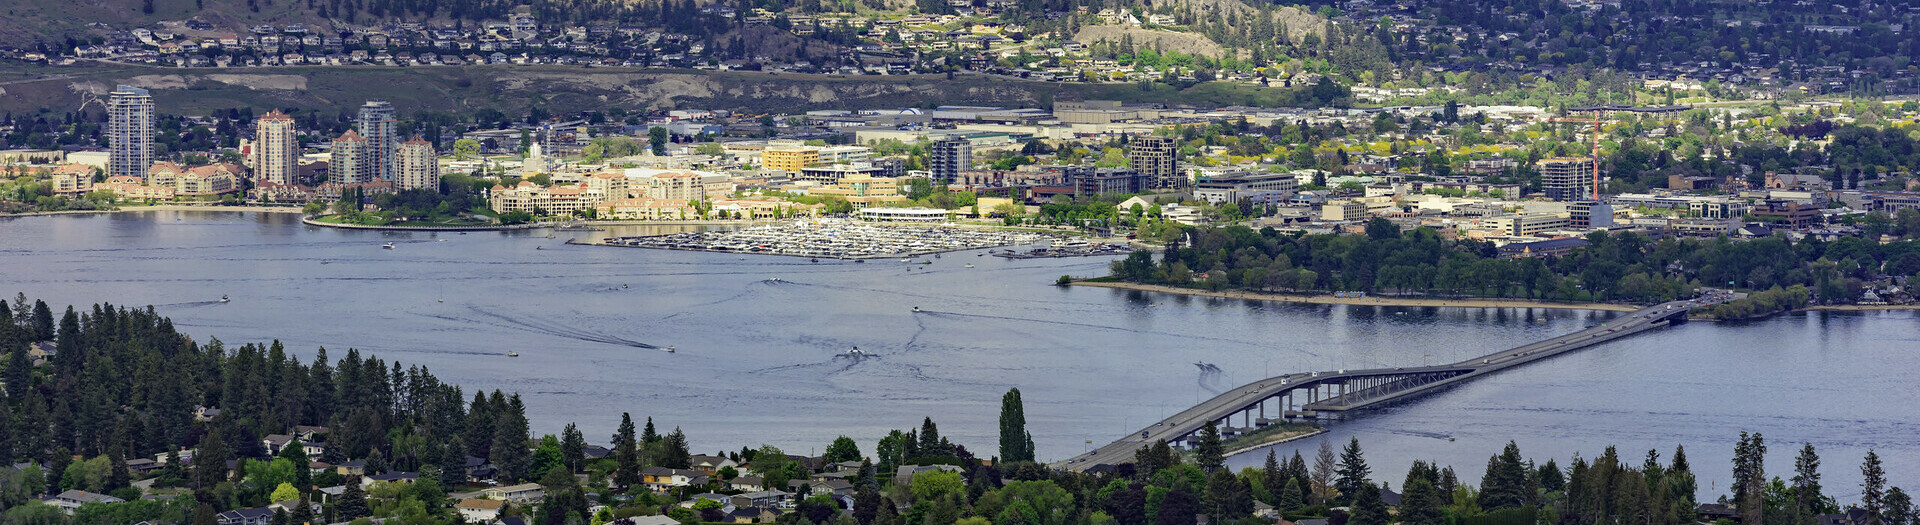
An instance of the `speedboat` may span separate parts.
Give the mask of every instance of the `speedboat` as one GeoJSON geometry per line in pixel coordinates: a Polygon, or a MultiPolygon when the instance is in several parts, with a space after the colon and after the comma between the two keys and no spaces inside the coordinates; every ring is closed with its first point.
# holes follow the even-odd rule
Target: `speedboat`
{"type": "Polygon", "coordinates": [[[967,268],[974,268],[974,265],[972,264],[965,264],[964,267],[967,268]]]}
{"type": "Polygon", "coordinates": [[[669,346],[666,350],[666,352],[670,353],[674,353],[676,352],[676,348],[672,346],[669,346]]]}
{"type": "Polygon", "coordinates": [[[224,303],[226,303],[230,301],[229,297],[227,295],[223,295],[220,299],[219,302],[224,303]]]}
{"type": "Polygon", "coordinates": [[[388,242],[383,245],[382,244],[382,248],[387,249],[394,249],[395,247],[394,243],[392,242],[388,242]]]}
{"type": "Polygon", "coordinates": [[[505,354],[509,357],[517,357],[520,355],[515,351],[510,351],[505,354]]]}
{"type": "Polygon", "coordinates": [[[911,311],[916,313],[921,312],[921,308],[917,306],[913,306],[911,311]]]}

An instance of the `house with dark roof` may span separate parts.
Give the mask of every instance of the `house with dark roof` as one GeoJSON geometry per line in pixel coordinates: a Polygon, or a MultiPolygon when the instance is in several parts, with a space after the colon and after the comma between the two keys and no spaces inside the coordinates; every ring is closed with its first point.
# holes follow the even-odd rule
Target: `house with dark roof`
{"type": "Polygon", "coordinates": [[[216,518],[219,525],[268,525],[274,516],[274,510],[264,507],[237,509],[219,513],[216,518]]]}

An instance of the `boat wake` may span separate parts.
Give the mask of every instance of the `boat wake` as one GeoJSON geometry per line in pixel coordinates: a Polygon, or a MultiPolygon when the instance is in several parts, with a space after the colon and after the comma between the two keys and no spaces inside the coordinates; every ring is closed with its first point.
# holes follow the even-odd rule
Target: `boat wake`
{"type": "MultiPolygon", "coordinates": [[[[660,346],[562,324],[549,320],[526,316],[508,316],[476,307],[470,307],[472,312],[492,319],[505,326],[523,331],[580,341],[615,345],[646,349],[663,350],[660,346]]],[[[476,322],[471,319],[464,319],[448,316],[421,314],[434,318],[457,322],[476,322]]]]}

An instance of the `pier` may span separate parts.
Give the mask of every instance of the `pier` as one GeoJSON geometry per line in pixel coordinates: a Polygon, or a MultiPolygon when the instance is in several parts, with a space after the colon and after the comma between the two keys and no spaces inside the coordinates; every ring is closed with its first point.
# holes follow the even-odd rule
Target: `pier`
{"type": "Polygon", "coordinates": [[[1715,292],[1699,298],[1665,303],[1637,310],[1608,322],[1568,334],[1458,362],[1432,366],[1337,370],[1286,374],[1257,381],[1233,389],[1094,450],[1054,463],[1052,467],[1080,471],[1131,463],[1137,449],[1161,440],[1185,448],[1208,422],[1216,423],[1227,437],[1294,418],[1317,418],[1409,399],[1511,368],[1683,322],[1691,309],[1734,299],[1734,295],[1715,292]]]}

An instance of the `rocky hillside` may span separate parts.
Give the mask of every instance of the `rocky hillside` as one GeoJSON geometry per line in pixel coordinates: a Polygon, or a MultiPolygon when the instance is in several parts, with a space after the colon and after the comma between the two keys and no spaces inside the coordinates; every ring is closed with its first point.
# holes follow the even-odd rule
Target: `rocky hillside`
{"type": "Polygon", "coordinates": [[[776,74],[759,72],[645,71],[532,66],[275,68],[271,69],[180,69],[116,66],[45,68],[0,63],[0,111],[17,113],[78,108],[88,95],[99,96],[119,83],[151,88],[163,113],[194,114],[235,107],[349,110],[369,98],[385,98],[404,111],[472,111],[489,107],[513,116],[537,105],[555,114],[620,106],[628,109],[715,108],[753,112],[832,108],[924,106],[942,104],[1048,107],[1053,100],[1111,99],[1196,104],[1311,105],[1302,91],[1211,82],[1182,90],[1162,85],[1148,92],[1133,84],[1058,84],[962,74],[949,81],[945,76],[831,76],[776,74]]]}

